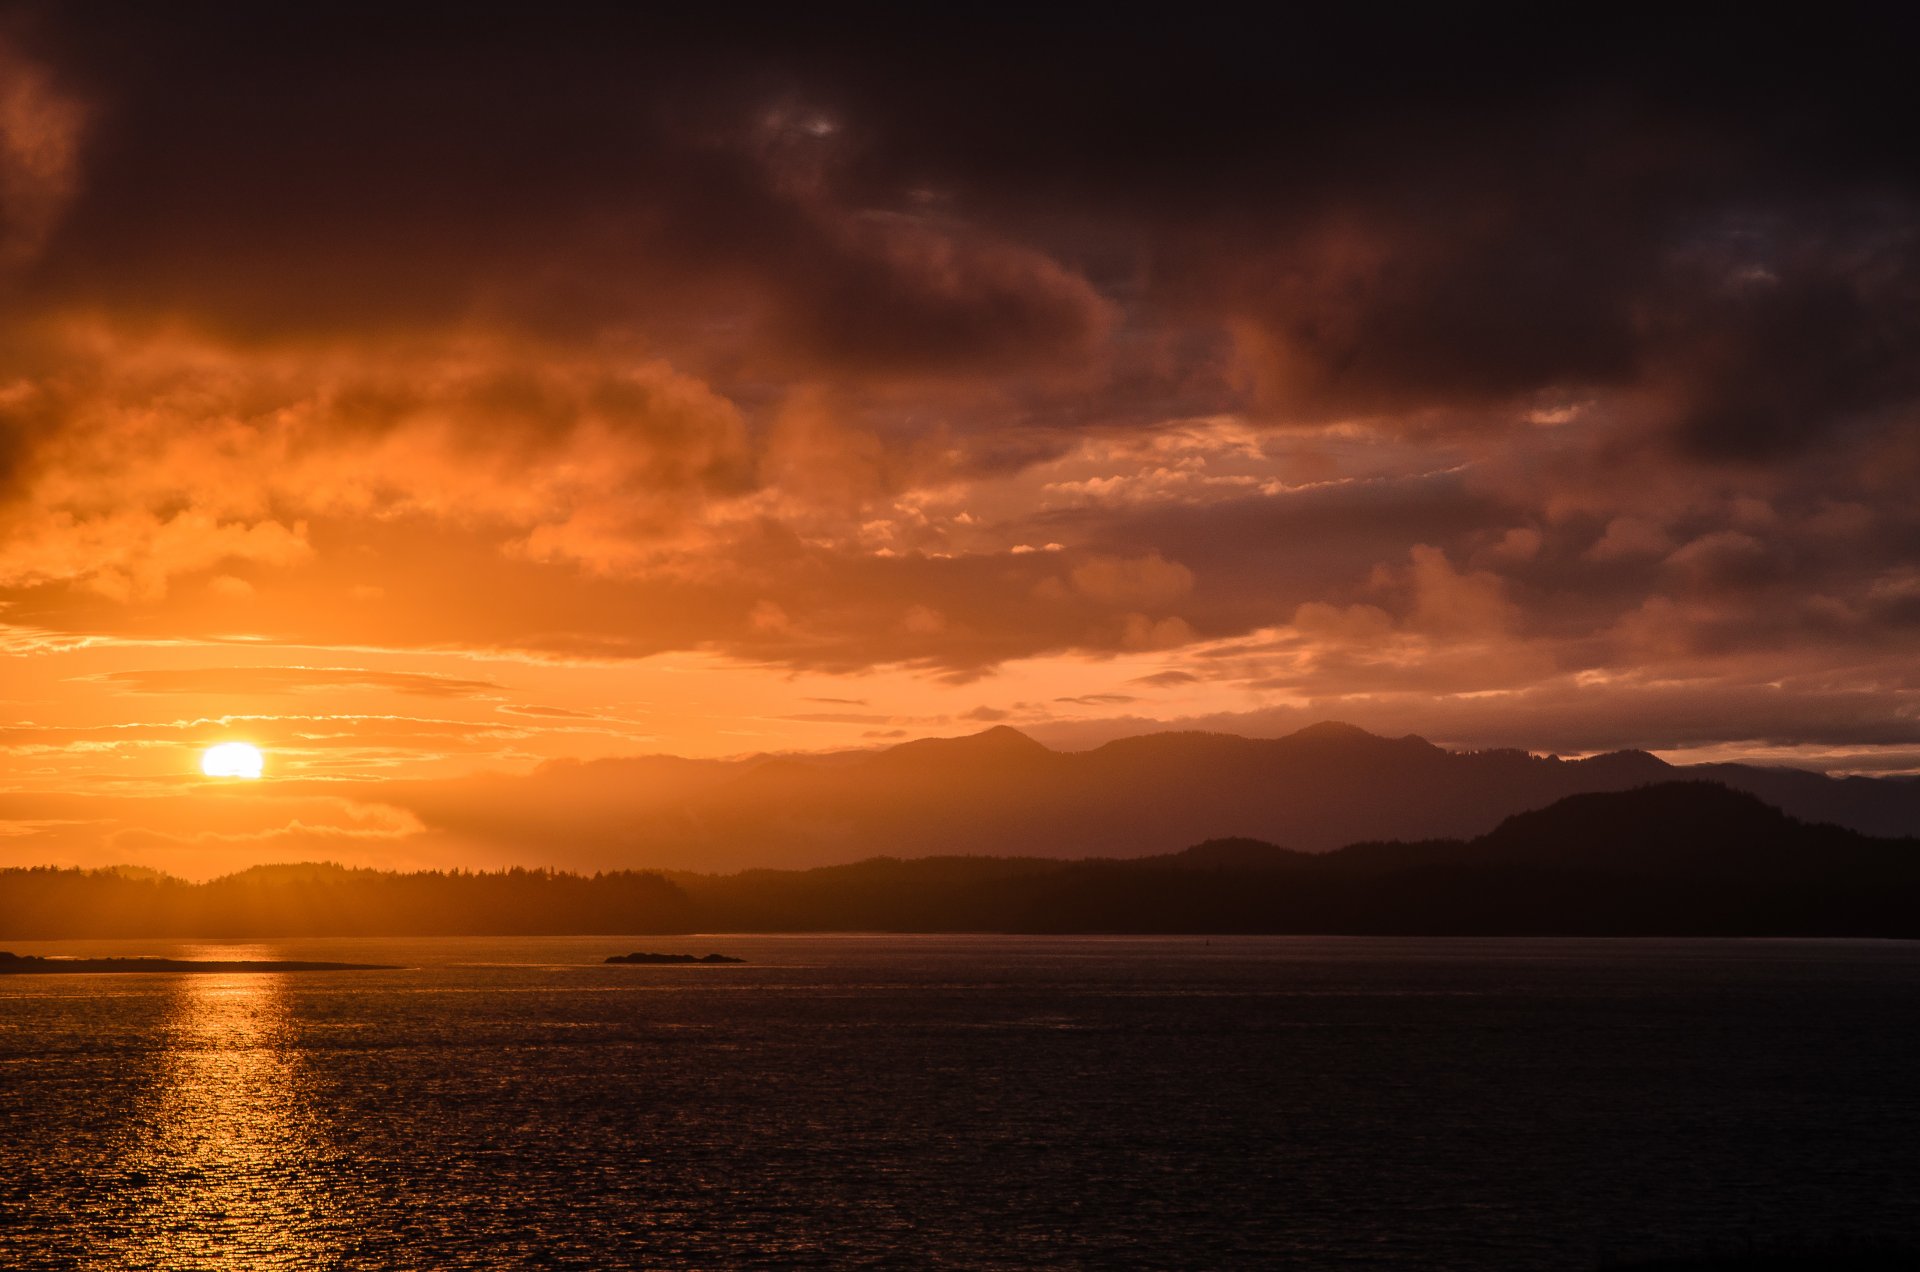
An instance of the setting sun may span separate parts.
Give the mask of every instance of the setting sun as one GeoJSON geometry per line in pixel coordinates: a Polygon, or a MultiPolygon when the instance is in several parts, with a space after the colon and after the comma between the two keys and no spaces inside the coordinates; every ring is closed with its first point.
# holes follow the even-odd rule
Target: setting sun
{"type": "Polygon", "coordinates": [[[1100,6],[1048,21],[1027,5],[514,5],[0,0],[0,1107],[0,1268],[904,1265],[1515,1269],[1920,1268],[1920,111],[1907,6],[1843,0],[1768,23],[1705,4],[1641,13],[1569,6],[1100,6]]]}
{"type": "Polygon", "coordinates": [[[257,779],[261,777],[264,763],[262,754],[258,748],[243,742],[231,742],[211,746],[201,756],[201,769],[206,776],[220,778],[257,779]]]}

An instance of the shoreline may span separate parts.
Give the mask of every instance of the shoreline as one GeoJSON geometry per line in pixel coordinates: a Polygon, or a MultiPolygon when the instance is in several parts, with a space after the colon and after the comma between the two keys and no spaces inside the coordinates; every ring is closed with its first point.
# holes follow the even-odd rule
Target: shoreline
{"type": "Polygon", "coordinates": [[[208,974],[399,970],[398,965],[311,961],[264,960],[192,960],[151,957],[51,958],[0,952],[0,975],[117,974],[154,973],[181,974],[208,974]]]}

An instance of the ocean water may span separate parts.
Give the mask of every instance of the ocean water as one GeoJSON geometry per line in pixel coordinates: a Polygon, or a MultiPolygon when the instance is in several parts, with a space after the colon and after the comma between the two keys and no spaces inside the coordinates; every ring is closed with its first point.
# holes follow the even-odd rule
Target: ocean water
{"type": "Polygon", "coordinates": [[[258,975],[0,977],[0,1268],[1198,1267],[1584,1269],[1633,1258],[1796,1243],[1920,1242],[1920,947],[1874,942],[713,936],[369,941],[16,943],[17,952],[399,962],[403,971],[258,975]],[[742,967],[601,966],[601,958],[637,948],[741,955],[742,967]]]}

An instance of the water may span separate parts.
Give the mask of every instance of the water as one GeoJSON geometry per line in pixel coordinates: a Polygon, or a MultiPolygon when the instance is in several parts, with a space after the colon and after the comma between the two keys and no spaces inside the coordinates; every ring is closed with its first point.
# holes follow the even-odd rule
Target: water
{"type": "Polygon", "coordinates": [[[1920,1240],[1920,947],[1870,942],[790,937],[614,938],[16,944],[18,952],[401,962],[402,972],[0,978],[0,1268],[506,1268],[680,1266],[1593,1268],[1607,1260],[1796,1241],[1920,1240]],[[603,967],[599,958],[636,948],[741,954],[738,967],[603,967]]]}

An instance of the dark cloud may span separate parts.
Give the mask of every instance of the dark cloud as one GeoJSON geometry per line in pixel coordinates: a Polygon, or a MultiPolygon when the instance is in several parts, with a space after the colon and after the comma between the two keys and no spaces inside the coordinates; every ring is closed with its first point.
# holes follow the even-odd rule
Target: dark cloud
{"type": "Polygon", "coordinates": [[[892,402],[893,418],[1071,427],[1174,388],[1183,407],[1236,400],[1290,422],[1367,414],[1408,427],[1485,427],[1574,394],[1643,391],[1688,450],[1707,457],[1776,455],[1913,405],[1919,176],[1889,20],[1877,9],[1844,9],[1792,30],[1677,17],[1653,40],[1629,24],[1570,32],[1556,19],[1290,16],[1282,42],[1234,22],[1103,16],[1097,27],[983,10],[958,23],[860,7],[829,23],[767,9],[747,24],[581,10],[564,21],[348,6],[263,18],[208,8],[159,16],[130,5],[82,20],[46,10],[15,26],[42,86],[23,119],[68,138],[65,161],[40,163],[38,191],[28,304],[130,307],[254,336],[502,322],[570,340],[623,329],[753,408],[785,380],[834,379],[877,391],[901,377],[967,380],[995,406],[892,402]],[[1064,377],[1078,394],[1049,401],[1037,383],[1064,377]]]}
{"type": "Polygon", "coordinates": [[[1675,419],[1690,450],[1709,458],[1764,459],[1797,452],[1845,428],[1909,428],[1920,415],[1920,201],[1918,189],[1894,198],[1857,199],[1839,207],[1783,208],[1730,224],[1688,256],[1648,333],[1654,378],[1669,377],[1675,419]]]}
{"type": "MultiPolygon", "coordinates": [[[[0,590],[10,623],[146,639],[225,636],[623,659],[692,649],[782,671],[904,667],[963,684],[1025,656],[1167,654],[1168,669],[1133,681],[1168,693],[1221,680],[1267,694],[1523,692],[1564,675],[1671,665],[1767,685],[1824,657],[1876,660],[1916,622],[1920,396],[1920,155],[1902,35],[1882,10],[1831,6],[1790,25],[1669,14],[1660,26],[1546,14],[1289,14],[1282,34],[1216,14],[931,16],[901,7],[666,16],[604,8],[506,16],[438,5],[269,10],[116,5],[12,13],[0,51],[0,590]]],[[[257,673],[119,673],[139,692],[281,692],[340,684],[257,673]]],[[[351,685],[457,696],[490,684],[359,679],[351,685]]],[[[867,715],[852,699],[810,721],[867,715]]]]}
{"type": "Polygon", "coordinates": [[[1171,687],[1196,683],[1202,678],[1190,672],[1174,669],[1167,670],[1136,678],[1133,682],[1159,688],[1171,687]]]}
{"type": "Polygon", "coordinates": [[[787,88],[814,79],[803,59],[729,40],[726,30],[582,14],[562,26],[476,22],[471,14],[347,10],[259,23],[234,14],[156,22],[134,10],[117,23],[45,24],[37,42],[93,90],[100,120],[88,143],[84,189],[35,272],[35,299],[193,316],[247,338],[413,329],[464,321],[499,321],[569,336],[621,326],[718,368],[747,356],[761,373],[781,367],[880,376],[1040,370],[1087,354],[1107,323],[1107,305],[1086,281],[1036,247],[916,205],[897,184],[884,202],[852,201],[832,178],[856,143],[827,115],[788,104],[787,88]]]}
{"type": "Polygon", "coordinates": [[[569,329],[612,324],[642,329],[717,370],[804,366],[852,375],[1048,372],[1085,361],[1118,312],[1129,329],[1239,326],[1269,404],[1290,414],[1486,407],[1568,387],[1636,384],[1679,331],[1706,326],[1675,386],[1686,437],[1711,451],[1777,446],[1816,418],[1908,399],[1915,164],[1888,19],[1873,9],[1826,12],[1804,31],[1675,18],[1660,31],[1566,29],[1555,19],[1290,16],[1284,41],[1229,21],[1103,16],[1097,28],[980,10],[963,23],[861,8],[834,22],[764,10],[749,24],[582,11],[560,21],[332,6],[266,20],[221,10],[40,19],[24,39],[92,109],[80,190],[38,270],[38,296],[191,310],[243,331],[440,323],[486,314],[569,329]]]}

